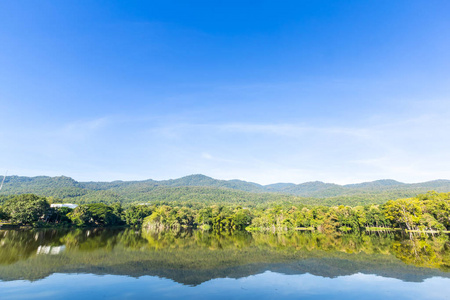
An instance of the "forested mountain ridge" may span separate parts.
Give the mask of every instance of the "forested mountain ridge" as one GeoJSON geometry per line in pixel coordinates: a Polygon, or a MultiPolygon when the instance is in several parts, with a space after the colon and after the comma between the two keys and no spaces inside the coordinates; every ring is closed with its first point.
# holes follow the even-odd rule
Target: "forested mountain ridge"
{"type": "Polygon", "coordinates": [[[389,179],[355,184],[341,185],[316,181],[299,184],[287,183],[278,183],[265,185],[239,180],[219,180],[203,175],[197,174],[175,179],[157,181],[152,179],[140,181],[84,182],[79,182],[69,177],[63,176],[56,177],[40,176],[35,177],[13,176],[7,176],[0,196],[32,193],[43,196],[52,197],[79,203],[87,203],[99,201],[107,203],[120,202],[125,203],[155,201],[189,201],[193,200],[211,202],[221,202],[229,200],[232,202],[243,203],[249,202],[256,203],[283,201],[301,202],[307,204],[316,204],[333,205],[337,204],[354,205],[372,203],[383,203],[388,200],[409,197],[432,190],[439,192],[450,192],[450,180],[437,180],[421,183],[408,184],[389,179]]]}

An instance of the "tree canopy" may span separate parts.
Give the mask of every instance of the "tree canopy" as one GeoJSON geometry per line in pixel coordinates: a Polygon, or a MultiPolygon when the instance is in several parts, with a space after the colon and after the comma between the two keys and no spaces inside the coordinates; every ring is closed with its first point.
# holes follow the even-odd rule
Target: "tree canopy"
{"type": "Polygon", "coordinates": [[[3,206],[4,212],[12,222],[22,224],[32,224],[36,222],[40,219],[44,219],[45,215],[50,207],[49,203],[45,197],[40,197],[33,194],[23,194],[15,197],[7,201],[3,206]]]}

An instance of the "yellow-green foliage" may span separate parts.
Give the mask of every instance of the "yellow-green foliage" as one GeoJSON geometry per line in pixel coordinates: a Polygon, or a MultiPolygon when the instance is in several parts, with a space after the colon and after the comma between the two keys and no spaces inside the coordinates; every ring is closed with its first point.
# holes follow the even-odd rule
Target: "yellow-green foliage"
{"type": "Polygon", "coordinates": [[[400,199],[393,201],[389,201],[382,207],[386,218],[392,222],[394,226],[398,226],[410,230],[435,230],[439,231],[448,230],[450,226],[450,193],[443,193],[429,192],[429,193],[416,196],[415,198],[400,199]]]}

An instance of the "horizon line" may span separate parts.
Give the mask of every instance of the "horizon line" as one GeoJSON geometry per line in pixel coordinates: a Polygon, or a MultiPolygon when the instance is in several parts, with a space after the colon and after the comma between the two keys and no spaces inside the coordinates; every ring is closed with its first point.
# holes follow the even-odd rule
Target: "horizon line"
{"type": "Polygon", "coordinates": [[[133,180],[122,180],[120,179],[107,181],[97,180],[78,180],[73,177],[65,175],[58,175],[54,176],[44,175],[29,176],[17,175],[8,175],[4,178],[13,177],[26,177],[30,178],[41,177],[47,177],[51,178],[64,177],[69,178],[81,183],[86,182],[101,182],[105,183],[118,182],[131,182],[135,181],[139,182],[152,180],[157,182],[164,181],[175,180],[184,178],[192,176],[198,176],[198,175],[210,178],[215,180],[226,181],[234,181],[236,180],[259,185],[262,186],[268,186],[276,184],[289,184],[300,185],[302,184],[318,182],[326,184],[332,184],[340,186],[354,185],[366,183],[371,183],[379,181],[394,181],[401,184],[416,184],[432,182],[439,181],[450,181],[450,179],[438,178],[436,179],[418,182],[405,182],[390,178],[377,179],[370,181],[365,181],[354,183],[349,183],[341,184],[330,182],[323,181],[319,180],[312,180],[299,183],[289,182],[277,182],[266,184],[262,184],[255,182],[242,179],[235,178],[229,179],[220,179],[209,176],[204,174],[198,173],[191,174],[175,178],[163,179],[158,179],[160,180],[150,178],[133,180]]]}

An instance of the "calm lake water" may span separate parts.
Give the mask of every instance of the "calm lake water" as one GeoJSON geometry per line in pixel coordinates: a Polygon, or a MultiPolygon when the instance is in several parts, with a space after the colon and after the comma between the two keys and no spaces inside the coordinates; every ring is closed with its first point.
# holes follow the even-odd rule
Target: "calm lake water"
{"type": "Polygon", "coordinates": [[[219,234],[199,231],[151,231],[128,229],[93,229],[87,230],[28,230],[24,231],[6,230],[0,231],[0,299],[180,299],[281,299],[450,299],[450,243],[447,235],[412,239],[396,234],[329,235],[309,232],[291,232],[279,234],[271,234],[236,232],[219,234]]]}

